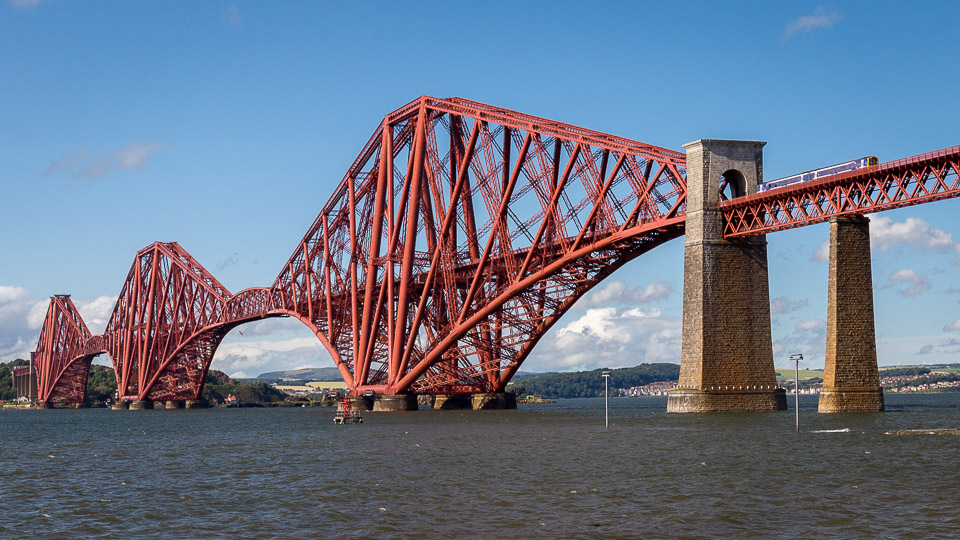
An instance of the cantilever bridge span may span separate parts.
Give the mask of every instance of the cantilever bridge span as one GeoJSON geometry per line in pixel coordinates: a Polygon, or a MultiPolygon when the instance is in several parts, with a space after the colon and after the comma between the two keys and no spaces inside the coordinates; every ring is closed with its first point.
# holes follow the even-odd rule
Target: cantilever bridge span
{"type": "MultiPolygon", "coordinates": [[[[685,154],[463,99],[422,97],[385,116],[271,286],[231,293],[176,243],[156,243],[138,252],[104,334],[92,336],[67,295],[52,298],[34,359],[41,403],[82,402],[89,363],[97,354],[108,353],[115,369],[122,400],[198,400],[213,354],[224,336],[235,326],[265,317],[294,316],[311,328],[325,346],[353,394],[470,394],[502,391],[540,338],[587,291],[627,262],[684,233],[687,188],[685,154]]],[[[816,182],[816,186],[783,189],[721,203],[729,238],[822,221],[843,213],[863,213],[957,195],[960,146],[947,150],[816,182]]]]}

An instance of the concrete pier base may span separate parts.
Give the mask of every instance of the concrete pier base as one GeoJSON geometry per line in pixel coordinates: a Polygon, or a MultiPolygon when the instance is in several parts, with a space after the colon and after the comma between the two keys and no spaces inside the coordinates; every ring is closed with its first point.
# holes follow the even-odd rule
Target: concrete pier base
{"type": "Polygon", "coordinates": [[[114,410],[128,410],[130,406],[130,403],[126,401],[116,401],[111,408],[114,410]]]}
{"type": "Polygon", "coordinates": [[[88,408],[88,406],[86,402],[79,402],[81,403],[76,403],[70,404],[70,408],[77,409],[81,409],[88,408]]]}
{"type": "Polygon", "coordinates": [[[205,409],[210,407],[209,401],[204,400],[184,400],[184,409],[205,409]]]}
{"type": "Polygon", "coordinates": [[[162,410],[166,409],[166,402],[164,401],[154,401],[153,404],[153,409],[162,410]]]}
{"type": "Polygon", "coordinates": [[[406,394],[390,395],[378,394],[373,397],[373,403],[372,412],[389,412],[412,411],[418,410],[417,396],[413,394],[406,394]]]}
{"type": "Polygon", "coordinates": [[[176,400],[167,400],[164,404],[164,409],[172,410],[179,409],[183,409],[185,405],[184,401],[176,400]]]}
{"type": "Polygon", "coordinates": [[[470,409],[473,407],[471,395],[458,394],[456,395],[437,395],[434,400],[433,407],[436,410],[457,410],[470,409]]]}
{"type": "Polygon", "coordinates": [[[364,412],[368,412],[373,410],[373,397],[369,396],[346,396],[345,399],[349,404],[353,411],[364,412]]]}
{"type": "Polygon", "coordinates": [[[140,400],[135,400],[130,402],[129,410],[144,410],[153,409],[154,405],[154,401],[140,400]]]}
{"type": "Polygon", "coordinates": [[[54,407],[53,403],[47,402],[39,402],[38,404],[38,408],[41,409],[53,409],[54,407]]]}
{"type": "Polygon", "coordinates": [[[822,389],[819,397],[818,412],[824,413],[847,412],[879,412],[885,410],[883,391],[883,387],[833,387],[822,389]]]}
{"type": "Polygon", "coordinates": [[[785,390],[781,388],[765,389],[738,389],[706,391],[693,389],[670,389],[668,396],[668,412],[683,413],[695,413],[723,411],[728,412],[767,411],[785,410],[787,406],[785,390]]]}
{"type": "Polygon", "coordinates": [[[484,393],[472,395],[472,409],[477,410],[510,409],[517,409],[516,395],[511,392],[495,392],[493,393],[484,393]]]}

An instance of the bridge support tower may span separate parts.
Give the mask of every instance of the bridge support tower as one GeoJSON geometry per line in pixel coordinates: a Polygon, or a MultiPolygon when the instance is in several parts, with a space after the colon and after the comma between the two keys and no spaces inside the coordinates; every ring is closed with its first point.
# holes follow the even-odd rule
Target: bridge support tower
{"type": "Polygon", "coordinates": [[[745,239],[725,240],[723,236],[723,219],[718,207],[723,189],[730,198],[755,193],[762,178],[762,142],[713,140],[702,139],[685,145],[687,153],[687,206],[685,235],[682,347],[679,386],[669,392],[667,412],[757,411],[786,409],[785,391],[777,386],[772,352],[766,236],[756,236],[745,239]]]}
{"type": "Polygon", "coordinates": [[[828,301],[826,351],[824,381],[819,400],[818,411],[822,413],[841,412],[875,412],[884,410],[883,390],[879,382],[875,333],[869,226],[869,219],[864,216],[854,215],[830,218],[828,301]]]}

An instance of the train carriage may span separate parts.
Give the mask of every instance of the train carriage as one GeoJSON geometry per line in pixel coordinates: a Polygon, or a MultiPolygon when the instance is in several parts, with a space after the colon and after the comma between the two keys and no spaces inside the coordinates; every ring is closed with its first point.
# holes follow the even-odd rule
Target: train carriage
{"type": "Polygon", "coordinates": [[[758,188],[758,192],[765,192],[774,189],[817,179],[836,174],[879,164],[878,158],[874,156],[869,156],[846,162],[819,169],[806,172],[761,184],[758,188]]]}

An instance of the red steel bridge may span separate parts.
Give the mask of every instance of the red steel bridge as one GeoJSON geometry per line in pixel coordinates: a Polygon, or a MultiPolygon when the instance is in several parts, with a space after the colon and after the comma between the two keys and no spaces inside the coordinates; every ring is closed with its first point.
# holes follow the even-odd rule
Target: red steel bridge
{"type": "MultiPolygon", "coordinates": [[[[231,293],[177,243],[155,243],[138,252],[103,335],[92,335],[68,296],[52,297],[34,357],[41,403],[82,403],[91,359],[106,352],[114,364],[121,400],[198,400],[215,350],[231,328],[254,320],[282,316],[296,317],[312,330],[330,354],[352,394],[467,394],[502,391],[541,337],[586,292],[630,260],[684,233],[686,192],[684,153],[463,99],[421,97],[384,117],[271,286],[231,293]]],[[[835,215],[871,213],[960,195],[960,146],[721,202],[727,238],[755,235],[825,221],[835,215]]]]}

